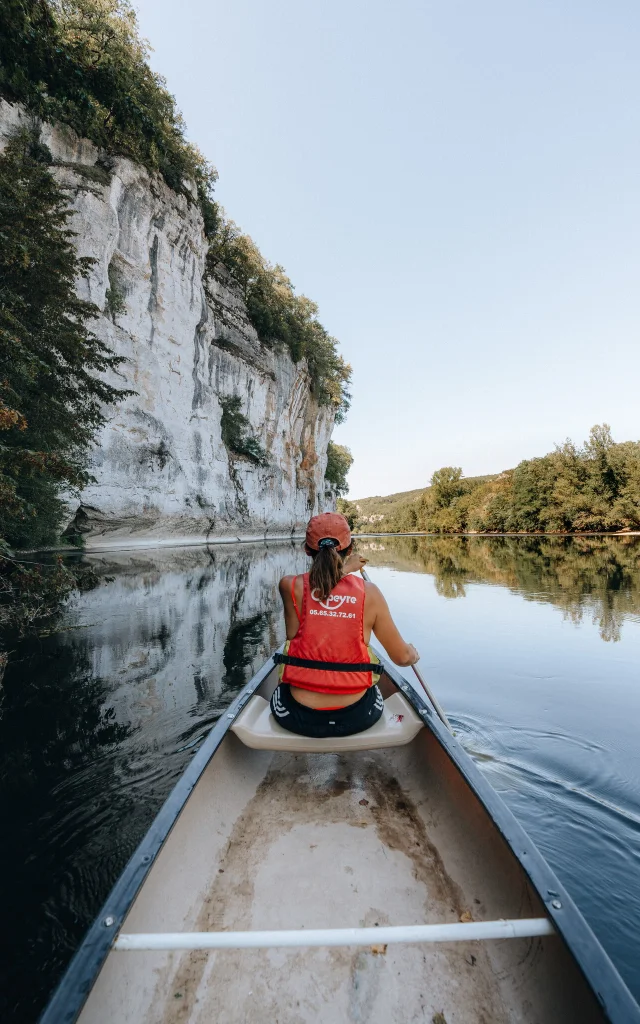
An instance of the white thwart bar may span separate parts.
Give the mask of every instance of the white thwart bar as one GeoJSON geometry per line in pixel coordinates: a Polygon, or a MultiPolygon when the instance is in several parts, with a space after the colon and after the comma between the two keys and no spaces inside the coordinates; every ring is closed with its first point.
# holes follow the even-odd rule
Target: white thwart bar
{"type": "Polygon", "coordinates": [[[401,943],[442,942],[534,937],[556,934],[551,921],[545,918],[519,919],[408,926],[305,930],[275,930],[271,931],[120,934],[112,948],[118,951],[185,949],[189,950],[329,946],[365,946],[401,943]]]}

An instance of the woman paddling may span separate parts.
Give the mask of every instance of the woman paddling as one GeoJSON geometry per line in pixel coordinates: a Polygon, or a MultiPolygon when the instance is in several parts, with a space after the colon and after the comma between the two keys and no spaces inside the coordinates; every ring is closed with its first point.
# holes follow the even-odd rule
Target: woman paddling
{"type": "Polygon", "coordinates": [[[346,736],[363,731],[373,725],[383,714],[383,697],[377,685],[380,669],[375,654],[368,647],[372,631],[395,664],[409,667],[420,659],[414,646],[404,641],[393,621],[386,602],[378,587],[356,575],[350,575],[364,566],[366,560],[352,553],[353,546],[348,521],[339,513],[324,513],[311,518],[307,527],[305,549],[313,560],[310,571],[302,575],[283,577],[278,585],[284,606],[287,640],[284,654],[275,657],[281,665],[281,681],[272,695],[271,710],[278,723],[291,732],[314,737],[346,736]]]}

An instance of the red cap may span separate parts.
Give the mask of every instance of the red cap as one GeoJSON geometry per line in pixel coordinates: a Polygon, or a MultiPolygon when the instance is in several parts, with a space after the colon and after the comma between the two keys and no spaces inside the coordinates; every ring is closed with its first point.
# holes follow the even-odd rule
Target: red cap
{"type": "Polygon", "coordinates": [[[307,525],[306,538],[306,545],[311,549],[316,551],[320,549],[320,541],[327,538],[335,539],[338,543],[338,550],[345,550],[351,543],[351,533],[349,525],[345,517],[338,513],[327,512],[312,517],[307,525]]]}

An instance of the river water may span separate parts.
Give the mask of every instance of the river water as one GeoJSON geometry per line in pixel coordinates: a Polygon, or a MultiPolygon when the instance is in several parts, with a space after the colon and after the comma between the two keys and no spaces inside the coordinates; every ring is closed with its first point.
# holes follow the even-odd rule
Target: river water
{"type": "MultiPolygon", "coordinates": [[[[0,769],[1,775],[0,898],[4,913],[0,1020],[35,1022],[49,994],[113,883],[208,729],[284,634],[275,586],[283,573],[305,570],[308,561],[298,545],[280,543],[85,555],[103,579],[99,587],[72,600],[48,634],[14,643],[0,699],[0,769]]],[[[636,995],[640,999],[640,575],[640,538],[382,538],[359,539],[359,548],[370,560],[370,576],[381,586],[404,636],[422,651],[421,666],[449,716],[460,740],[545,854],[636,995]]]]}

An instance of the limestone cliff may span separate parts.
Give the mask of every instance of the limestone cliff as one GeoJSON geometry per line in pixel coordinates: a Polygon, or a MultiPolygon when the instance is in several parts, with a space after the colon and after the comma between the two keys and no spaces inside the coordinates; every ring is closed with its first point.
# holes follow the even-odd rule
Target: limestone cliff
{"type": "MultiPolygon", "coordinates": [[[[42,125],[41,140],[52,151],[54,175],[68,192],[79,254],[96,260],[87,278],[79,283],[79,291],[104,311],[93,329],[122,358],[119,384],[137,392],[108,413],[109,419],[97,441],[90,468],[95,480],[69,510],[69,530],[83,532],[87,547],[125,546],[159,542],[180,543],[211,539],[280,536],[298,531],[306,519],[333,499],[325,490],[326,449],[333,425],[333,411],[316,404],[304,363],[294,364],[288,353],[263,347],[248,319],[241,293],[222,270],[217,280],[204,279],[206,242],[198,206],[170,190],[161,178],[123,157],[108,156],[63,126],[42,125]],[[268,456],[264,467],[228,451],[221,439],[222,400],[235,394],[241,397],[243,412],[268,456]]],[[[19,107],[0,101],[0,142],[27,117],[19,107]]]]}

